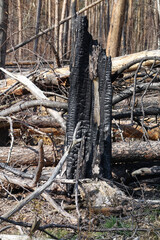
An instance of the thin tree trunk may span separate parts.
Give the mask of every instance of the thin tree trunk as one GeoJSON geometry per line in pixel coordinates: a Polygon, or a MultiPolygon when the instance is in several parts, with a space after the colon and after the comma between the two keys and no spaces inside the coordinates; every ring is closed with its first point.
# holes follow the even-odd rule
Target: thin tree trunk
{"type": "Polygon", "coordinates": [[[48,25],[50,28],[51,24],[51,0],[48,0],[48,25]]]}
{"type": "MultiPolygon", "coordinates": [[[[0,0],[0,67],[5,67],[6,48],[7,31],[8,17],[8,0],[0,0]]],[[[0,79],[4,79],[4,73],[0,71],[0,79]]]]}
{"type": "Polygon", "coordinates": [[[71,0],[71,16],[72,14],[71,23],[71,57],[70,64],[70,68],[72,68],[73,61],[75,46],[75,29],[76,25],[75,27],[76,14],[77,0],[71,0]]]}
{"type": "MultiPolygon", "coordinates": [[[[22,21],[21,6],[21,2],[22,1],[18,0],[17,4],[18,6],[18,29],[19,43],[22,42],[22,31],[21,33],[22,27],[22,21]]],[[[19,52],[19,59],[21,59],[22,55],[21,57],[22,52],[20,47],[19,52]]]]}
{"type": "MultiPolygon", "coordinates": [[[[160,0],[157,0],[157,4],[158,18],[158,25],[160,29],[160,0]]],[[[160,49],[160,33],[158,35],[158,49],[160,49]]],[[[160,32],[159,29],[158,28],[158,32],[160,32]]]]}
{"type": "MultiPolygon", "coordinates": [[[[36,35],[37,35],[39,31],[40,21],[41,5],[42,7],[42,0],[38,0],[37,3],[37,9],[36,24],[36,35]]],[[[37,52],[38,44],[38,38],[35,39],[34,48],[34,52],[36,53],[37,52]]]]}
{"type": "MultiPolygon", "coordinates": [[[[64,31],[63,33],[64,28],[64,24],[62,25],[60,25],[59,36],[59,55],[61,59],[63,56],[63,46],[64,40],[63,42],[64,36],[64,31]]],[[[66,10],[67,6],[67,0],[64,0],[63,3],[62,10],[61,19],[62,21],[65,17],[66,10]]]]}
{"type": "Polygon", "coordinates": [[[55,0],[55,48],[58,55],[59,57],[59,0],[55,0]]]}
{"type": "Polygon", "coordinates": [[[115,57],[119,55],[119,52],[121,43],[121,39],[123,24],[125,14],[126,0],[114,0],[114,5],[113,7],[111,21],[109,33],[107,41],[106,51],[106,55],[109,56],[115,57]]]}

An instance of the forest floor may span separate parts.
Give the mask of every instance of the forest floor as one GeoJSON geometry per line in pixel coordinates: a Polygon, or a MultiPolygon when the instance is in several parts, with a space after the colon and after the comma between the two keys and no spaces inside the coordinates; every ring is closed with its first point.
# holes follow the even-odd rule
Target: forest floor
{"type": "MultiPolygon", "coordinates": [[[[36,218],[40,219],[41,225],[52,224],[56,226],[45,230],[57,238],[54,239],[85,239],[94,239],[113,239],[118,240],[127,239],[125,240],[134,239],[153,239],[157,240],[160,239],[160,189],[159,184],[139,184],[138,181],[134,183],[138,187],[134,187],[133,191],[128,192],[128,196],[140,200],[138,207],[131,203],[132,207],[126,208],[124,203],[124,211],[120,213],[110,213],[107,208],[100,212],[95,213],[89,208],[84,205],[84,201],[79,198],[79,207],[81,219],[79,226],[73,224],[51,207],[49,203],[42,198],[41,196],[33,200],[16,213],[11,219],[17,222],[33,223],[36,218]]],[[[14,207],[16,203],[27,196],[28,192],[19,188],[11,190],[8,185],[9,194],[5,191],[1,192],[0,203],[1,208],[0,211],[0,215],[4,214],[14,207]]],[[[54,200],[73,216],[77,217],[77,213],[74,196],[70,198],[66,196],[61,192],[56,192],[50,193],[54,200]]],[[[9,228],[4,231],[5,234],[25,234],[30,235],[30,229],[3,222],[0,230],[7,226],[9,228]]],[[[39,231],[37,231],[32,235],[38,238],[42,237],[50,237],[39,231]]]]}
{"type": "MultiPolygon", "coordinates": [[[[80,196],[78,200],[79,206],[79,210],[77,208],[75,196],[68,197],[62,189],[52,190],[48,190],[48,192],[56,202],[60,206],[71,215],[78,219],[78,224],[74,224],[65,217],[58,213],[56,209],[51,207],[50,203],[41,196],[32,200],[10,218],[16,222],[29,223],[33,223],[36,219],[40,220],[40,227],[52,223],[52,227],[46,229],[50,236],[37,230],[31,234],[30,228],[20,226],[5,222],[2,222],[0,226],[0,234],[15,234],[19,235],[23,234],[32,235],[38,238],[42,237],[47,238],[66,240],[74,240],[78,239],[91,240],[97,239],[132,240],[130,239],[137,240],[150,239],[156,240],[160,239],[160,181],[159,174],[152,176],[140,176],[140,178],[132,178],[123,183],[123,170],[117,180],[115,176],[122,167],[127,171],[127,167],[125,163],[123,167],[119,165],[116,170],[113,166],[113,183],[120,188],[130,199],[130,203],[128,206],[125,202],[120,206],[121,210],[113,213],[107,207],[97,211],[95,211],[86,204],[87,201],[80,196]],[[137,198],[138,204],[134,203],[137,198]]],[[[13,208],[18,203],[28,195],[32,190],[22,188],[17,185],[6,183],[1,181],[0,190],[0,216],[1,216],[13,208]]],[[[22,126],[20,135],[16,135],[15,131],[14,146],[30,145],[31,142],[37,143],[43,137],[35,134],[28,135],[27,128],[22,126]]],[[[43,107],[36,107],[14,114],[13,117],[19,120],[26,121],[35,114],[41,116],[47,116],[47,113],[45,112],[43,107]]],[[[3,104],[7,103],[8,105],[3,106],[2,110],[12,105],[13,100],[18,103],[21,100],[27,101],[32,100],[32,96],[27,93],[25,94],[20,91],[20,95],[11,95],[7,94],[1,99],[3,104]]],[[[64,133],[63,136],[57,135],[57,139],[50,136],[49,140],[54,140],[52,141],[44,140],[44,144],[54,144],[59,147],[57,151],[60,156],[57,155],[59,161],[60,157],[61,159],[64,140],[64,133]]],[[[67,80],[59,81],[58,86],[52,83],[52,89],[50,86],[48,91],[53,92],[56,90],[59,94],[65,95],[68,90],[67,80]]],[[[159,96],[156,95],[154,99],[149,98],[149,105],[152,102],[159,105],[159,96]]],[[[44,83],[39,79],[40,82],[46,91],[48,90],[48,86],[43,86],[44,83]]],[[[21,168],[29,170],[30,166],[25,165],[21,168]]],[[[40,128],[33,126],[36,130],[40,128]]],[[[116,206],[113,204],[112,209],[116,206]]],[[[49,168],[49,170],[54,167],[53,166],[49,168]]],[[[45,167],[46,172],[48,167],[45,167]]],[[[123,101],[121,104],[124,106],[123,101]]]]}

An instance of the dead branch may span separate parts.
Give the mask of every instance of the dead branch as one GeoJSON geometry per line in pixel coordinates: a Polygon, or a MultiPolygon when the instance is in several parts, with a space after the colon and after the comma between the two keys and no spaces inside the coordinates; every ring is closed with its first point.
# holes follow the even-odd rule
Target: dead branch
{"type": "Polygon", "coordinates": [[[47,192],[43,192],[42,194],[42,198],[43,196],[51,205],[52,206],[60,213],[64,216],[70,221],[73,223],[77,223],[77,219],[73,216],[60,207],[52,198],[47,192]]]}
{"type": "MultiPolygon", "coordinates": [[[[21,171],[16,168],[14,168],[10,166],[9,165],[4,163],[0,163],[0,168],[7,170],[7,172],[11,172],[12,173],[20,178],[25,178],[32,179],[34,178],[34,174],[30,172],[25,172],[21,171]]],[[[47,181],[49,177],[44,175],[40,177],[40,180],[47,181]]],[[[62,181],[66,183],[64,180],[62,181]]]]}
{"type": "Polygon", "coordinates": [[[31,108],[35,106],[43,106],[47,108],[58,108],[67,110],[68,108],[68,104],[63,102],[56,102],[48,100],[32,100],[30,101],[20,102],[19,104],[17,103],[8,108],[4,110],[0,111],[0,116],[7,116],[7,115],[15,113],[20,111],[25,110],[29,108],[31,108]]]}
{"type": "Polygon", "coordinates": [[[8,174],[1,172],[0,173],[0,180],[4,182],[6,182],[6,181],[15,185],[17,185],[25,189],[32,189],[32,186],[33,184],[31,180],[24,180],[18,177],[15,177],[11,176],[8,174]]]}
{"type": "MultiPolygon", "coordinates": [[[[48,100],[48,99],[39,88],[26,77],[21,75],[19,76],[15,76],[8,71],[3,68],[0,68],[0,70],[7,74],[21,83],[38,99],[40,100],[45,99],[43,100],[48,100]]],[[[64,120],[57,111],[56,111],[52,109],[48,109],[47,111],[56,119],[64,130],[66,129],[65,121],[64,120]]]]}
{"type": "MultiPolygon", "coordinates": [[[[154,115],[156,116],[160,114],[160,108],[156,107],[147,107],[149,108],[144,108],[144,112],[145,116],[150,115],[154,115]]],[[[126,118],[130,118],[131,114],[131,111],[124,111],[120,113],[116,112],[118,113],[114,112],[114,115],[113,113],[112,118],[117,120],[120,119],[126,118]]],[[[143,116],[143,114],[142,110],[138,108],[139,109],[135,109],[133,113],[133,116],[143,116]]]]}
{"type": "Polygon", "coordinates": [[[134,171],[133,171],[131,175],[134,176],[141,176],[152,175],[159,174],[160,172],[160,166],[154,166],[150,168],[144,167],[146,168],[141,168],[134,171]]]}
{"type": "MultiPolygon", "coordinates": [[[[127,98],[133,95],[133,93],[134,87],[132,86],[123,91],[113,97],[112,104],[114,105],[127,98]]],[[[160,92],[160,83],[152,83],[149,87],[149,83],[142,83],[144,84],[140,84],[136,85],[136,90],[135,88],[136,93],[139,93],[143,91],[148,87],[148,90],[159,90],[160,92]]]]}
{"type": "Polygon", "coordinates": [[[33,187],[35,187],[39,180],[41,176],[43,165],[44,167],[44,157],[43,144],[43,140],[41,139],[38,144],[39,150],[39,160],[38,165],[33,181],[33,187]]]}

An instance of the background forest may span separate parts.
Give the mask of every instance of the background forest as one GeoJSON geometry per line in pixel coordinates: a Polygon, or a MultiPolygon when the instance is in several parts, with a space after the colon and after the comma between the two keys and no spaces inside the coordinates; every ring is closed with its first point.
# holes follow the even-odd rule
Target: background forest
{"type": "MultiPolygon", "coordinates": [[[[71,4],[75,1],[67,0],[36,0],[31,1],[23,0],[10,0],[9,3],[8,28],[7,33],[7,49],[10,49],[14,47],[18,44],[30,38],[39,32],[49,28],[55,25],[56,27],[42,36],[38,40],[38,45],[33,41],[32,41],[13,53],[7,54],[7,62],[15,61],[15,59],[19,61],[33,61],[35,58],[34,52],[35,52],[44,59],[53,61],[55,58],[55,51],[56,51],[62,63],[69,59],[71,48],[71,21],[69,20],[60,25],[58,23],[69,16],[73,15],[71,4]]],[[[143,0],[139,1],[135,0],[126,0],[128,1],[123,1],[125,5],[121,14],[123,17],[120,36],[122,34],[120,46],[116,46],[119,48],[119,55],[128,54],[144,50],[152,50],[158,48],[159,30],[159,0],[143,0]]],[[[76,0],[76,12],[84,11],[78,15],[87,15],[89,22],[89,31],[96,40],[106,49],[107,39],[112,16],[117,13],[112,11],[114,0],[94,1],[95,0],[76,0]],[[91,5],[93,3],[93,7],[83,11],[86,7],[91,5]],[[94,5],[95,1],[99,3],[94,5]]]]}

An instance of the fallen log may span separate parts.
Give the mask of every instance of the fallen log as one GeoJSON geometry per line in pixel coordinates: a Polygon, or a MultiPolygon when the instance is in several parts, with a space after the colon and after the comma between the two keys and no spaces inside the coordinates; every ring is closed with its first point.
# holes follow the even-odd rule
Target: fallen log
{"type": "MultiPolygon", "coordinates": [[[[60,126],[53,117],[49,116],[42,116],[34,115],[29,118],[22,121],[18,119],[13,118],[12,120],[13,124],[13,128],[19,128],[24,125],[25,126],[29,125],[32,126],[42,128],[60,128],[60,126]]],[[[0,128],[5,128],[3,127],[9,128],[9,122],[7,122],[3,117],[1,118],[0,116],[0,128]]]]}
{"type": "MultiPolygon", "coordinates": [[[[19,167],[23,165],[30,165],[37,166],[39,157],[38,146],[30,147],[14,146],[16,147],[13,147],[10,159],[10,165],[14,165],[15,167],[19,167]]],[[[47,166],[53,166],[55,160],[54,157],[53,150],[52,146],[44,146],[44,165],[47,166]]],[[[0,161],[6,163],[9,151],[9,147],[1,147],[0,150],[0,161]]]]}
{"type": "MultiPolygon", "coordinates": [[[[141,141],[135,141],[133,142],[116,142],[112,143],[112,163],[136,162],[145,161],[159,160],[160,158],[160,141],[149,141],[145,142],[141,141]]],[[[31,165],[36,166],[38,163],[38,146],[30,147],[15,146],[12,151],[10,160],[10,164],[15,166],[18,167],[24,165],[31,165]]],[[[44,145],[44,157],[45,161],[44,162],[45,166],[53,166],[55,160],[53,154],[53,150],[52,146],[44,145]]],[[[0,161],[6,163],[9,150],[9,147],[1,147],[0,150],[0,161]]]]}
{"type": "MultiPolygon", "coordinates": [[[[158,57],[160,54],[160,50],[153,50],[149,51],[145,50],[147,51],[143,51],[136,53],[131,54],[118,57],[112,58],[112,72],[115,72],[124,67],[125,68],[127,64],[131,63],[135,61],[138,61],[134,63],[136,64],[131,64],[131,67],[128,68],[128,71],[134,71],[136,70],[138,65],[144,57],[145,58],[149,58],[153,57],[153,59],[148,60],[143,63],[143,66],[151,66],[155,61],[156,57],[158,57]]],[[[160,62],[160,58],[157,59],[156,63],[159,63],[160,62]]]]}
{"type": "Polygon", "coordinates": [[[127,162],[131,162],[150,161],[159,160],[160,158],[160,141],[149,141],[145,142],[141,141],[136,141],[132,142],[118,142],[112,143],[112,162],[114,163],[127,162]]]}

